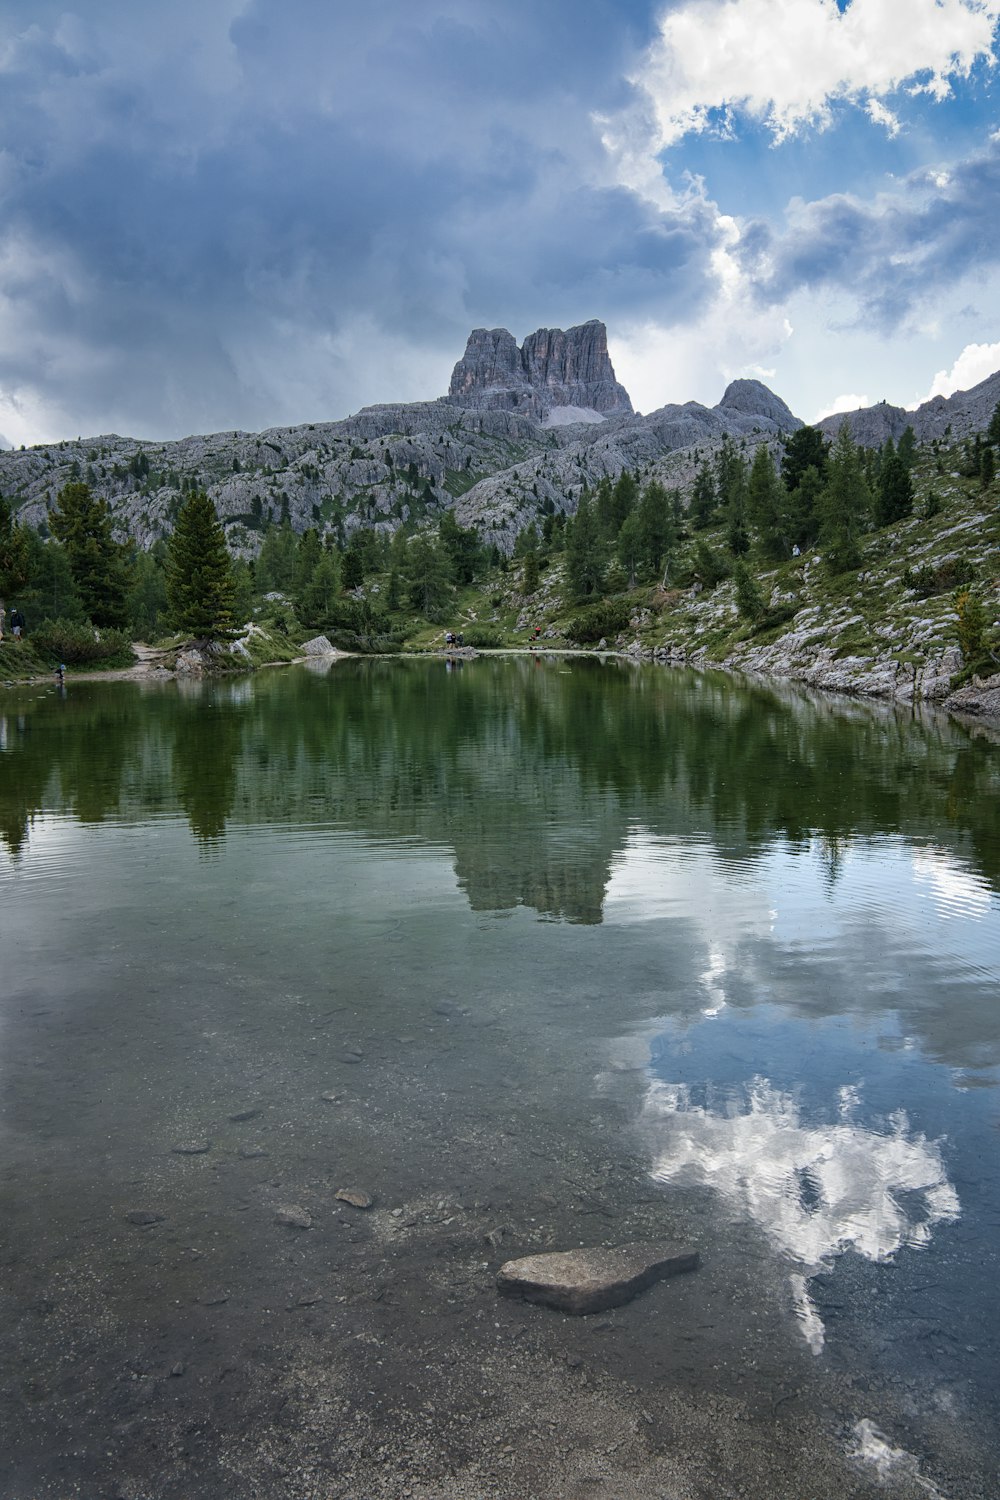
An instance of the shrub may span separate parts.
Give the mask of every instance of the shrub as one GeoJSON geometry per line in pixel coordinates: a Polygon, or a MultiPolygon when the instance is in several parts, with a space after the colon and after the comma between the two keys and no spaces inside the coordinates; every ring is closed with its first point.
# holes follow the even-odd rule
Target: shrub
{"type": "Polygon", "coordinates": [[[37,654],[68,664],[105,663],[129,663],[135,658],[126,632],[108,627],[98,632],[90,624],[80,624],[59,619],[44,624],[32,633],[32,644],[37,654]]]}
{"type": "Polygon", "coordinates": [[[629,604],[624,600],[609,599],[602,601],[583,610],[567,624],[566,634],[569,638],[582,643],[595,642],[616,634],[628,626],[630,615],[629,604]]]}
{"type": "Polygon", "coordinates": [[[960,554],[937,565],[925,564],[916,568],[907,567],[902,576],[903,587],[911,589],[921,598],[950,592],[971,581],[974,576],[974,570],[970,562],[960,554]]]}
{"type": "Polygon", "coordinates": [[[494,649],[502,646],[504,642],[501,632],[484,626],[470,626],[463,631],[464,645],[479,649],[494,649]]]}

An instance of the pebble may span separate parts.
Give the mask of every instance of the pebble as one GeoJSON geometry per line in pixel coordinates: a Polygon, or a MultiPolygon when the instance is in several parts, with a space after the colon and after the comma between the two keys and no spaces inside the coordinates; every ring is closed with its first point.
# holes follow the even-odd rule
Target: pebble
{"type": "Polygon", "coordinates": [[[359,1209],[368,1209],[372,1207],[374,1202],[374,1197],[363,1190],[354,1188],[340,1188],[335,1195],[336,1199],[359,1209]]]}
{"type": "Polygon", "coordinates": [[[357,1049],[343,1049],[339,1054],[339,1061],[346,1064],[360,1064],[363,1059],[363,1053],[357,1049]]]}
{"type": "Polygon", "coordinates": [[[207,1153],[211,1147],[211,1142],[207,1138],[175,1143],[171,1148],[172,1154],[195,1155],[207,1153]]]}
{"type": "Polygon", "coordinates": [[[229,1118],[230,1122],[239,1123],[248,1121],[258,1117],[261,1113],[260,1107],[254,1107],[245,1109],[230,1115],[229,1118]]]}
{"type": "Polygon", "coordinates": [[[165,1216],[161,1213],[152,1210],[132,1209],[125,1214],[126,1221],[137,1226],[146,1227],[163,1221],[165,1216]]]}
{"type": "Polygon", "coordinates": [[[268,1155],[267,1151],[258,1146],[250,1146],[240,1150],[239,1154],[241,1158],[246,1160],[264,1157],[268,1155]]]}
{"type": "Polygon", "coordinates": [[[330,1091],[322,1093],[321,1097],[322,1100],[329,1103],[338,1104],[342,1102],[340,1096],[335,1092],[330,1091]]]}
{"type": "Polygon", "coordinates": [[[292,1204],[279,1207],[275,1212],[274,1221],[278,1224],[299,1229],[307,1230],[311,1228],[313,1223],[311,1214],[301,1206],[292,1204]]]}

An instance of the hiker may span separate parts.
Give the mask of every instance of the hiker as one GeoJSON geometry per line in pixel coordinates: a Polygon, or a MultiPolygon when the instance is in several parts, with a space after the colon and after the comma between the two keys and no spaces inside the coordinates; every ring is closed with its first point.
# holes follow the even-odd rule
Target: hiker
{"type": "Polygon", "coordinates": [[[20,610],[15,606],[11,611],[10,622],[15,639],[21,639],[25,623],[24,617],[20,610]]]}

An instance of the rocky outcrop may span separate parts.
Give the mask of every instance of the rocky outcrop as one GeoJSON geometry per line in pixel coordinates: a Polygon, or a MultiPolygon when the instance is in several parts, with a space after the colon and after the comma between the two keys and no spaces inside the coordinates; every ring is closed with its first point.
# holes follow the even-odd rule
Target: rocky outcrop
{"type": "Polygon", "coordinates": [[[882,402],[874,406],[829,416],[815,425],[833,437],[846,419],[849,423],[854,440],[865,447],[881,446],[890,437],[896,442],[908,426],[912,426],[918,442],[926,442],[947,437],[960,438],[985,428],[1000,401],[1000,372],[996,372],[969,390],[956,392],[950,397],[936,396],[911,411],[882,402]]]}
{"type": "Polygon", "coordinates": [[[511,410],[529,414],[542,423],[553,408],[570,407],[601,414],[633,414],[628,392],[617,382],[608,351],[606,328],[598,319],[566,330],[542,328],[527,337],[520,349],[507,329],[476,329],[470,334],[465,353],[454,367],[447,402],[470,409],[511,410]]]}
{"type": "Polygon", "coordinates": [[[983,680],[977,676],[946,698],[944,706],[953,713],[970,717],[986,719],[1000,724],[1000,674],[996,674],[983,680]]]}

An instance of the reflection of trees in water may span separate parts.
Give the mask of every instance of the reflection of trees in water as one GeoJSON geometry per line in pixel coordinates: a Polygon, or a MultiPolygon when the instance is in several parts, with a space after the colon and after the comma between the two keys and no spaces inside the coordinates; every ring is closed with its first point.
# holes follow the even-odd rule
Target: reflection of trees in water
{"type": "Polygon", "coordinates": [[[0,837],[13,855],[19,853],[26,841],[32,817],[43,808],[70,814],[83,823],[98,823],[119,810],[128,770],[147,725],[136,691],[127,684],[122,692],[60,696],[55,689],[11,693],[4,716],[6,728],[0,766],[0,837]]]}
{"type": "Polygon", "coordinates": [[[235,799],[237,779],[237,762],[242,752],[244,726],[242,712],[224,700],[201,696],[182,702],[173,723],[172,768],[174,791],[196,838],[206,845],[222,838],[235,799]]]}
{"type": "Polygon", "coordinates": [[[52,694],[21,701],[26,730],[8,736],[0,795],[0,832],[11,849],[19,848],[32,813],[44,806],[94,821],[113,811],[141,819],[149,808],[183,807],[197,838],[221,838],[227,820],[323,822],[377,836],[416,837],[454,848],[459,878],[476,908],[526,904],[577,920],[598,921],[611,862],[637,824],[662,837],[705,833],[725,859],[752,861],[780,834],[795,848],[819,838],[831,853],[831,872],[853,837],[892,833],[930,839],[973,861],[995,886],[1000,882],[1000,775],[993,746],[945,720],[706,675],[609,665],[519,660],[476,663],[463,673],[446,674],[439,663],[387,661],[341,663],[325,678],[292,672],[235,683],[206,683],[184,692],[141,692],[131,684],[77,686],[64,701],[52,694]]]}

